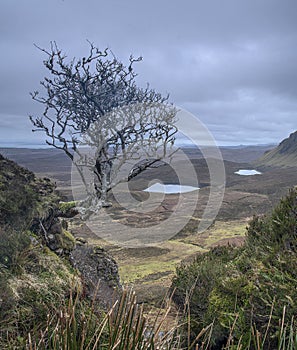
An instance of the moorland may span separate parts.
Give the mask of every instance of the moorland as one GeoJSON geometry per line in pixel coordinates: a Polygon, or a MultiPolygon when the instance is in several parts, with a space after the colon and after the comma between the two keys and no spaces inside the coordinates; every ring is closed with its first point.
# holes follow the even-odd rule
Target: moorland
{"type": "MultiPolygon", "coordinates": [[[[76,184],[71,181],[72,163],[57,149],[0,149],[0,199],[0,286],[0,346],[5,349],[73,349],[77,348],[120,349],[133,348],[204,349],[296,349],[296,309],[294,301],[296,297],[296,188],[297,178],[295,133],[277,146],[246,146],[221,148],[222,159],[203,158],[204,151],[188,147],[183,149],[185,156],[177,159],[178,169],[186,169],[189,159],[198,178],[200,189],[191,192],[170,194],[153,194],[143,191],[155,179],[166,184],[179,184],[181,179],[172,170],[170,164],[160,163],[144,172],[129,182],[129,191],[139,207],[150,197],[153,210],[142,212],[131,210],[112,193],[108,196],[112,206],[103,209],[89,222],[82,221],[75,206],[73,194],[76,184]],[[219,189],[218,193],[223,194],[218,211],[204,230],[199,231],[205,208],[215,211],[217,202],[209,200],[212,188],[219,189]],[[136,233],[148,232],[159,239],[149,244],[125,244],[126,237],[130,240],[129,231],[136,233]],[[218,163],[225,176],[224,188],[211,177],[210,167],[217,169],[218,163]],[[238,175],[238,170],[257,169],[260,173],[250,176],[238,175]],[[170,236],[164,234],[164,226],[168,224],[170,236]],[[182,215],[173,215],[180,206],[182,215]]],[[[185,171],[182,177],[183,185],[196,186],[198,181],[185,171]]]]}
{"type": "MultiPolygon", "coordinates": [[[[184,261],[191,261],[197,253],[207,251],[213,247],[230,244],[237,246],[242,245],[245,239],[246,228],[253,215],[262,215],[268,213],[297,181],[297,167],[273,167],[257,166],[263,174],[252,176],[241,176],[234,173],[240,169],[253,169],[257,160],[275,146],[271,145],[259,146],[223,147],[221,149],[226,175],[226,183],[225,192],[221,208],[213,224],[204,232],[197,234],[197,226],[208,200],[210,179],[207,163],[198,149],[188,147],[183,150],[192,162],[198,175],[200,185],[199,200],[193,215],[186,226],[176,235],[170,239],[151,246],[137,247],[123,247],[100,238],[100,233],[104,228],[102,221],[98,220],[95,232],[75,218],[71,219],[69,224],[73,235],[88,240],[89,244],[98,244],[104,247],[118,262],[121,281],[122,285],[133,285],[140,300],[157,307],[168,290],[177,265],[184,261]]],[[[71,162],[61,151],[53,149],[8,149],[0,149],[0,153],[32,171],[39,177],[48,177],[54,181],[64,200],[68,201],[72,200],[71,183],[71,162]]],[[[125,210],[114,203],[113,207],[105,209],[113,219],[125,223],[128,215],[130,225],[150,226],[169,217],[180,196],[182,196],[184,207],[190,206],[196,202],[197,193],[192,192],[185,194],[174,194],[166,195],[161,207],[152,215],[139,216],[125,210]]],[[[167,165],[158,168],[147,170],[131,183],[130,188],[139,201],[146,199],[148,194],[142,191],[144,185],[152,179],[160,179],[165,183],[176,183],[177,178],[167,165]]],[[[190,179],[185,185],[192,185],[190,179]]]]}

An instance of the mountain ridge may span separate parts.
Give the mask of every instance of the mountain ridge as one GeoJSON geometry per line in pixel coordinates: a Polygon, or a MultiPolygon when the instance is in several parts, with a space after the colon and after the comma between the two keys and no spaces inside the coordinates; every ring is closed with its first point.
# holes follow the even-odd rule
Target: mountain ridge
{"type": "Polygon", "coordinates": [[[269,151],[267,151],[264,155],[253,163],[258,167],[297,167],[297,131],[296,131],[292,133],[288,137],[281,141],[278,146],[269,151]]]}

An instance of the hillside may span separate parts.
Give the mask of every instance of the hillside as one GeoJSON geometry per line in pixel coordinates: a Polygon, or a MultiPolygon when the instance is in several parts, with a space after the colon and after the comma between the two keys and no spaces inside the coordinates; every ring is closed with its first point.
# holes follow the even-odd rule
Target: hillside
{"type": "MultiPolygon", "coordinates": [[[[149,345],[141,349],[151,350],[153,340],[155,348],[165,348],[169,336],[167,349],[181,350],[188,340],[204,349],[255,349],[248,344],[255,341],[262,343],[262,349],[297,349],[285,346],[296,338],[296,303],[296,234],[296,189],[268,216],[255,217],[250,224],[246,237],[243,237],[247,223],[246,219],[255,213],[264,214],[287,187],[296,185],[296,168],[276,168],[265,170],[261,176],[242,177],[233,173],[240,168],[246,168],[249,164],[225,161],[226,177],[226,191],[221,210],[215,223],[203,234],[197,234],[196,229],[202,205],[196,208],[192,218],[180,236],[154,246],[139,248],[120,247],[105,243],[81,223],[71,202],[62,202],[52,182],[47,178],[38,179],[35,174],[0,155],[0,349],[101,349],[118,349],[114,345],[123,342],[121,349],[136,349],[125,344],[130,341],[135,342],[135,335],[139,335],[138,342],[149,345]],[[138,299],[131,293],[121,292],[117,264],[112,256],[118,261],[122,284],[133,285],[138,299]],[[191,319],[176,318],[177,308],[191,312],[191,319]],[[108,309],[114,299],[121,294],[118,308],[112,308],[105,317],[102,309],[108,309]],[[168,300],[164,306],[162,301],[168,289],[176,291],[172,301],[168,300]],[[165,333],[164,337],[154,337],[153,325],[157,325],[156,335],[165,333]],[[153,318],[161,314],[160,326],[153,318]],[[279,330],[280,319],[285,326],[279,330]],[[147,316],[147,328],[144,321],[143,315],[147,316]],[[128,319],[131,326],[126,333],[128,319]]],[[[209,176],[205,159],[195,158],[191,161],[199,174],[201,203],[207,203],[209,176]]],[[[159,169],[152,169],[143,175],[143,181],[161,175],[172,182],[174,178],[168,167],[162,166],[162,175],[159,169]]],[[[128,213],[115,205],[108,209],[117,221],[127,219],[128,213]]],[[[186,209],[193,200],[193,193],[183,194],[186,209]]],[[[167,209],[176,200],[176,196],[170,195],[163,203],[167,209]]],[[[130,187],[142,199],[136,179],[130,187]]],[[[66,175],[66,171],[58,163],[56,171],[66,175]]],[[[98,231],[103,229],[103,222],[98,220],[98,231]]],[[[160,218],[166,212],[160,211],[160,218]]]]}
{"type": "Polygon", "coordinates": [[[258,167],[297,167],[297,131],[293,132],[295,133],[291,133],[289,137],[285,139],[275,148],[270,151],[266,152],[262,157],[255,161],[255,165],[258,167]]]}
{"type": "MultiPolygon", "coordinates": [[[[49,315],[56,318],[56,312],[71,302],[71,296],[75,295],[81,312],[89,312],[90,300],[95,300],[95,293],[97,306],[103,308],[109,307],[121,290],[119,283],[118,267],[114,259],[99,246],[91,245],[85,240],[75,239],[68,229],[67,219],[77,214],[72,203],[61,202],[61,198],[56,191],[53,183],[47,178],[39,179],[30,171],[5,158],[0,153],[0,349],[26,349],[26,338],[30,332],[33,337],[38,335],[40,330],[48,327],[49,315]]],[[[39,349],[50,348],[46,346],[39,349]]]]}

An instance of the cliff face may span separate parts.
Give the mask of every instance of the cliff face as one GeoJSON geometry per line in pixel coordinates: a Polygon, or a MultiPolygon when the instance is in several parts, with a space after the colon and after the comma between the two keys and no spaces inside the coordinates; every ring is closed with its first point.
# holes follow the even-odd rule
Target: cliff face
{"type": "Polygon", "coordinates": [[[293,132],[290,136],[282,141],[277,147],[266,153],[254,163],[258,167],[297,167],[297,131],[293,132]]]}

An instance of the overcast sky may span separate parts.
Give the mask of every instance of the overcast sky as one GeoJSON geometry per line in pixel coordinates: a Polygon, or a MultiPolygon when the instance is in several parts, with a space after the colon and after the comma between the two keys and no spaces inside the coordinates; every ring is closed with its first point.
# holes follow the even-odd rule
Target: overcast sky
{"type": "Polygon", "coordinates": [[[30,97],[29,92],[39,89],[39,83],[46,73],[42,63],[44,55],[34,47],[34,43],[48,49],[50,41],[56,41],[69,57],[85,55],[88,49],[87,38],[100,48],[110,47],[118,58],[126,62],[130,54],[143,56],[143,61],[135,67],[139,74],[138,81],[141,86],[147,82],[158,91],[170,94],[172,102],[194,114],[207,126],[219,145],[277,143],[297,129],[297,0],[183,0],[148,0],[0,0],[0,46],[1,50],[0,109],[0,146],[39,144],[43,136],[32,133],[28,115],[38,113],[39,107],[30,97]]]}

